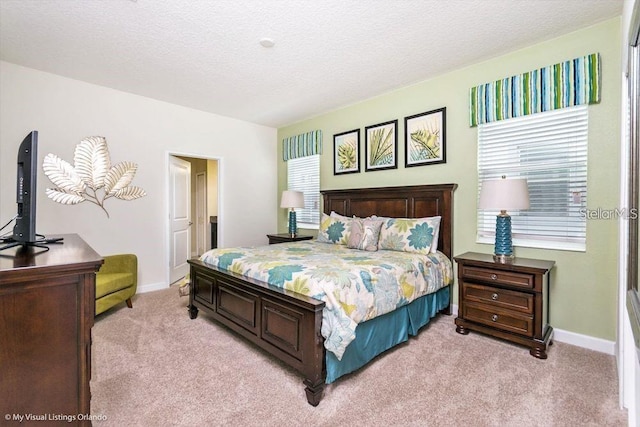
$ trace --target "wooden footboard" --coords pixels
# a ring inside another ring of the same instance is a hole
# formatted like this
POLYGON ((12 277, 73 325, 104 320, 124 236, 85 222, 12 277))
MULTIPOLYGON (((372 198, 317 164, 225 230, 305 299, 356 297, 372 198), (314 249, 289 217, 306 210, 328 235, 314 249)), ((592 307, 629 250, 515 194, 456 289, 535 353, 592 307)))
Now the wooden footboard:
POLYGON ((298 371, 304 376, 305 390, 309 404, 317 406, 320 401, 325 382, 324 367, 324 348, 321 333, 322 310, 326 306, 324 302, 278 288, 270 287, 264 283, 226 271, 222 272, 210 266, 206 266, 198 259, 189 260, 191 279, 189 313, 192 319, 196 318, 200 309, 216 320, 239 334, 298 371))

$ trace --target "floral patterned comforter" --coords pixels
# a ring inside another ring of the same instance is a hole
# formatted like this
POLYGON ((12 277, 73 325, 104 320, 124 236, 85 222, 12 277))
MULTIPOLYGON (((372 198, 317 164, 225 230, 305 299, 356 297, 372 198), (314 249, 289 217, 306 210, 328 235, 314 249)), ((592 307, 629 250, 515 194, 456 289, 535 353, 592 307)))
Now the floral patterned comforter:
POLYGON ((427 255, 387 250, 371 252, 350 249, 343 245, 320 243, 313 240, 265 246, 215 249, 202 254, 201 259, 204 263, 249 277, 326 302, 323 313, 322 334, 325 339, 324 346, 340 360, 347 346, 354 338, 357 324, 394 310, 422 296, 433 292, 452 283, 452 262, 441 252, 427 255))

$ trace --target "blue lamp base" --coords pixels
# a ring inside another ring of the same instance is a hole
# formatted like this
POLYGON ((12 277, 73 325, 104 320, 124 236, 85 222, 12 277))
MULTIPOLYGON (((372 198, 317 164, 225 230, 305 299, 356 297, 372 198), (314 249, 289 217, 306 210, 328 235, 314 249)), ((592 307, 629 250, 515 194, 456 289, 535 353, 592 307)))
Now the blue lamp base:
POLYGON ((494 261, 502 263, 508 263, 514 260, 512 241, 512 236, 511 217, 503 211, 496 218, 495 248, 494 251, 494 261))
POLYGON ((295 210, 290 210, 289 213, 289 226, 288 230, 289 234, 291 237, 295 237, 297 233, 296 214, 295 210))

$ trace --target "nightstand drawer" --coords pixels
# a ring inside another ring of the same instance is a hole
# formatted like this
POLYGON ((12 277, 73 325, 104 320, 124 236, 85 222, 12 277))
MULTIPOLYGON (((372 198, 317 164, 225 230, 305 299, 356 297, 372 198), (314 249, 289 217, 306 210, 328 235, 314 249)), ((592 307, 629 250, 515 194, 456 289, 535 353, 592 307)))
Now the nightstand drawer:
POLYGON ((500 307, 507 309, 514 310, 533 315, 534 305, 534 295, 523 292, 511 291, 493 287, 476 284, 472 284, 463 282, 463 298, 467 301, 474 301, 491 305, 491 306, 500 307))
POLYGON ((500 309, 492 305, 479 303, 469 302, 464 307, 463 317, 467 320, 487 325, 495 328, 528 336, 533 338, 534 332, 534 326, 533 317, 513 311, 500 309))
POLYGON ((534 276, 531 274, 519 273, 507 271, 493 270, 484 268, 480 268, 468 266, 464 266, 462 270, 462 275, 463 279, 473 279, 485 282, 525 288, 530 289, 534 289, 534 276))

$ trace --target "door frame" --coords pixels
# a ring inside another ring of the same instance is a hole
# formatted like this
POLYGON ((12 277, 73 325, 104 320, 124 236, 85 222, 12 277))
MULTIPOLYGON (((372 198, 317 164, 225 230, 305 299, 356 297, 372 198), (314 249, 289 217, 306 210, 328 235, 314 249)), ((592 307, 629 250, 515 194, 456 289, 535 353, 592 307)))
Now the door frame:
MULTIPOLYGON (((223 172, 224 162, 223 158, 199 153, 172 151, 166 151, 164 158, 164 174, 165 178, 164 201, 164 235, 163 239, 164 257, 166 265, 165 274, 165 281, 167 289, 171 285, 170 280, 170 240, 171 227, 170 220, 170 175, 169 171, 170 163, 170 157, 174 156, 218 161, 217 168, 218 172, 217 177, 217 190, 218 224, 224 224, 224 208, 223 201, 224 185, 223 180, 224 174, 223 172)), ((218 240, 219 248, 224 242, 224 226, 218 228, 218 240)))
POLYGON ((207 232, 206 234, 207 226, 206 227, 207 220, 206 216, 207 210, 207 199, 208 195, 207 174, 206 172, 195 172, 195 210, 196 216, 194 224, 196 225, 196 245, 196 255, 204 253, 207 249, 207 232), (198 179, 203 178, 203 186, 199 187, 200 183, 198 179), (204 213, 200 219, 199 215, 201 209, 204 209, 204 213), (201 248, 203 252, 199 252, 201 248))

